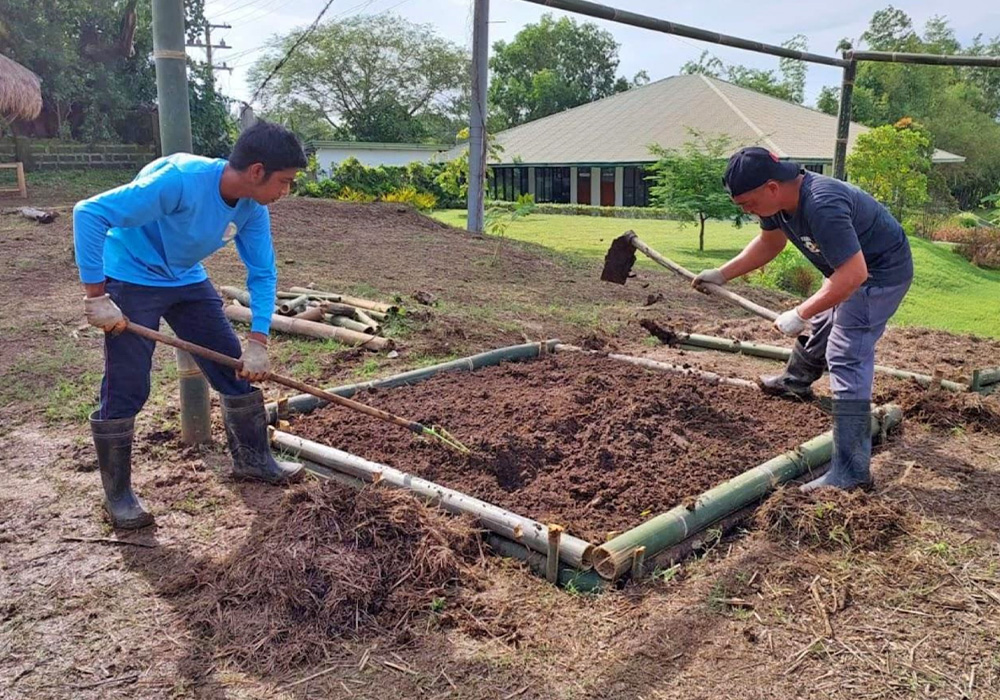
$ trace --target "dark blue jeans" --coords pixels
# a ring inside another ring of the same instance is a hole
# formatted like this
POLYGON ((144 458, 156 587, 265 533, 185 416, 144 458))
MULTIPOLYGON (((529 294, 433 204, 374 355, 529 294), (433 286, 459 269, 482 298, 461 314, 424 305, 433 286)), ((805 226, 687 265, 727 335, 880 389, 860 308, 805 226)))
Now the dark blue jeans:
MULTIPOLYGON (((222 301, 209 281, 177 287, 152 287, 108 279, 105 289, 130 322, 158 330, 161 318, 167 322, 179 338, 236 358, 240 357, 242 350, 239 340, 223 312, 222 301)), ((99 419, 106 420, 131 417, 137 414, 147 400, 150 389, 150 370, 155 343, 127 331, 117 335, 105 334, 105 370, 101 388, 99 419)), ((252 392, 251 383, 238 377, 233 369, 196 357, 196 362, 214 389, 223 395, 243 395, 252 392)))

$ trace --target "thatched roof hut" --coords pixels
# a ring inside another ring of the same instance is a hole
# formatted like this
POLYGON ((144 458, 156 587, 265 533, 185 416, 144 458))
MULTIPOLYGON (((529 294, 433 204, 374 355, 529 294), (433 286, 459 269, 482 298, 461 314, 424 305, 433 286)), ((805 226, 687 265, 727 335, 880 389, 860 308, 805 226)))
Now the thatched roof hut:
POLYGON ((18 119, 29 120, 35 119, 42 110, 41 79, 31 71, 0 53, 0 116, 13 120, 18 119))

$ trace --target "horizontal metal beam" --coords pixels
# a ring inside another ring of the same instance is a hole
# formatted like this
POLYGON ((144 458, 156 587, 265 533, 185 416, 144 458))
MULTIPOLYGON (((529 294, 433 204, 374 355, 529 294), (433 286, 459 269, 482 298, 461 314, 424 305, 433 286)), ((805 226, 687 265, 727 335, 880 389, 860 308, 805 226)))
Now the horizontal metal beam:
POLYGON ((842 67, 848 62, 841 59, 754 41, 689 26, 582 0, 524 0, 531 3, 660 32, 727 46, 814 63, 842 67))
POLYGON ((843 53, 845 60, 905 63, 928 65, 940 65, 1000 68, 1000 57, 994 56, 948 55, 896 52, 858 51, 850 50, 843 53))

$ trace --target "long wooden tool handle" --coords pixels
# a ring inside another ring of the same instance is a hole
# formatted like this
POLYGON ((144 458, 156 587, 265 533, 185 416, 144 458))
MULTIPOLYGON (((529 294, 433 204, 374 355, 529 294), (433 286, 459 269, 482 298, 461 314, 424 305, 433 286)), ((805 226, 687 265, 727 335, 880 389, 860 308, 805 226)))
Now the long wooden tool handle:
MULTIPOLYGON (((701 286, 710 294, 728 300, 757 315, 772 322, 776 320, 779 315, 774 311, 755 303, 729 290, 714 284, 708 283, 701 286)), ((645 244, 634 232, 629 232, 633 247, 642 252, 656 262, 690 280, 694 279, 696 275, 687 269, 665 257, 645 244)))
MULTIPOLYGON (((346 407, 385 421, 401 426, 419 434, 427 431, 423 425, 335 394, 320 389, 294 379, 269 372, 267 380, 310 394, 326 401, 346 407)), ((163 334, 157 331, 128 321, 127 330, 149 340, 166 344, 225 366, 238 370, 242 369, 243 363, 238 359, 181 339, 163 334)))

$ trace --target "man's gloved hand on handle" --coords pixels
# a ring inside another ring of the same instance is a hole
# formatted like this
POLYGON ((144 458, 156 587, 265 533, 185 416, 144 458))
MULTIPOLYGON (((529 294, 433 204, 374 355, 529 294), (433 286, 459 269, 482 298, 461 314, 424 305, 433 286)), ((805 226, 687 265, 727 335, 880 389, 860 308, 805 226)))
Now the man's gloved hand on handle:
POLYGON ((118 334, 126 329, 127 323, 120 309, 111 298, 109 294, 105 293, 101 296, 85 297, 84 302, 86 319, 90 325, 100 328, 108 333, 118 334))
POLYGON ((775 327, 786 336, 796 337, 802 334, 808 329, 810 325, 808 320, 801 317, 797 307, 780 314, 774 323, 775 327))
POLYGON ((266 340, 260 340, 251 336, 246 341, 243 353, 240 359, 243 364, 243 368, 238 375, 252 382, 265 380, 270 372, 270 364, 266 340))
POLYGON ((720 286, 725 285, 728 281, 724 274, 717 268, 713 268, 704 270, 696 275, 692 282, 692 286, 698 291, 708 294, 708 289, 702 285, 708 283, 720 286))

